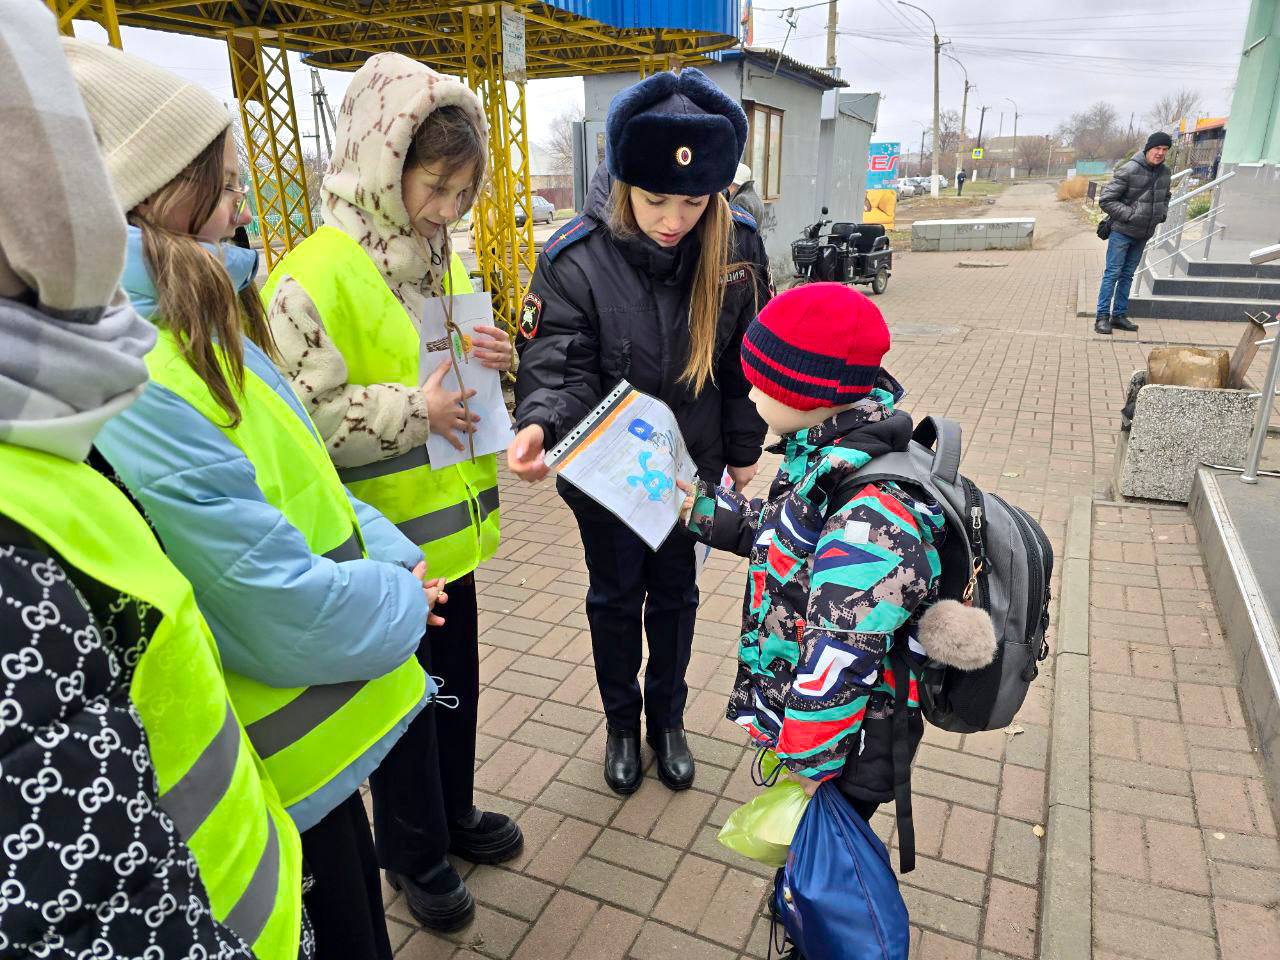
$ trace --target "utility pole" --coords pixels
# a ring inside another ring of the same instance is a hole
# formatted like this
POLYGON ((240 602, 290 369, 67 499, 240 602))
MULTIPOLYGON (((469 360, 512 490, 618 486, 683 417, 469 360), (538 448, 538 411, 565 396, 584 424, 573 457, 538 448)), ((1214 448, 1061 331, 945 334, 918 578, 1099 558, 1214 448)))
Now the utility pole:
POLYGON ((910 7, 924 14, 930 21, 933 31, 934 65, 932 170, 931 175, 931 196, 936 199, 939 195, 940 138, 939 123, 940 95, 940 67, 941 43, 934 18, 925 10, 904 0, 897 0, 898 4, 910 7))
MULTIPOLYGON (((982 148, 982 137, 985 118, 985 114, 990 107, 985 106, 980 107, 980 121, 976 146, 982 148)), ((980 166, 980 162, 975 160, 974 177, 974 181, 978 181, 980 166)))
POLYGON ((966 69, 959 59, 950 54, 945 55, 957 63, 961 68, 964 74, 964 92, 962 100, 961 122, 957 147, 955 170, 957 174, 962 171, 964 166, 963 157, 965 151, 966 141, 967 103, 968 95, 971 89, 976 89, 976 85, 969 82, 966 69))
POLYGON ((836 46, 838 22, 838 0, 829 0, 828 7, 826 65, 828 69, 834 73, 837 66, 837 59, 836 46))
POLYGON ((316 154, 326 163, 332 155, 332 139, 336 134, 336 119, 317 69, 311 68, 311 97, 313 101, 313 114, 316 133, 307 135, 316 140, 316 154), (322 134, 324 141, 324 153, 321 155, 320 142, 322 134))
POLYGON ((1017 127, 1019 115, 1016 102, 1009 98, 1003 98, 1014 106, 1013 135, 1013 144, 1014 152, 1011 161, 1010 179, 1016 179, 1016 167, 1018 143, 1017 136, 1017 127))

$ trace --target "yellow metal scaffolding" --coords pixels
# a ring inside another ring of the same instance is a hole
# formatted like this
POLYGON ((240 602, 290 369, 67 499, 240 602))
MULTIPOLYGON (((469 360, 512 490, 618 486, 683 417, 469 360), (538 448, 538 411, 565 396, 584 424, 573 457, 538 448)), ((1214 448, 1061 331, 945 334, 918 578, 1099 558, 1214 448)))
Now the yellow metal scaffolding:
POLYGON ((228 31, 226 38, 235 93, 239 106, 257 215, 267 267, 270 271, 278 259, 314 229, 288 63, 288 50, 281 40, 269 31, 250 29, 228 31), (266 42, 274 39, 276 46, 269 46, 266 42))
POLYGON ((511 326, 535 262, 525 84, 503 72, 502 10, 518 12, 524 21, 527 77, 538 78, 630 71, 645 75, 680 64, 704 62, 707 53, 733 45, 735 37, 684 30, 613 28, 535 0, 478 3, 467 0, 46 0, 64 34, 71 34, 73 19, 94 20, 103 26, 112 45, 120 47, 120 24, 219 39, 226 42, 249 162, 253 191, 268 267, 314 228, 288 63, 288 52, 304 54, 311 66, 354 70, 371 54, 393 50, 465 80, 482 99, 490 125, 491 170, 473 212, 473 238, 482 282, 493 296, 497 317, 511 326))

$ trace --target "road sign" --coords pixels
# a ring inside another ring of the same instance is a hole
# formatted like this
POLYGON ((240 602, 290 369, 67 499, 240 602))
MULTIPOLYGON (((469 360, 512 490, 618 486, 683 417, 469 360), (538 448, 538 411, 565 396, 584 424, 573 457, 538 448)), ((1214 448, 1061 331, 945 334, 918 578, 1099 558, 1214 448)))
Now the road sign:
POLYGON ((971 158, 975 160, 979 160, 983 159, 984 153, 984 148, 977 147, 979 148, 973 148, 971 152, 971 158))

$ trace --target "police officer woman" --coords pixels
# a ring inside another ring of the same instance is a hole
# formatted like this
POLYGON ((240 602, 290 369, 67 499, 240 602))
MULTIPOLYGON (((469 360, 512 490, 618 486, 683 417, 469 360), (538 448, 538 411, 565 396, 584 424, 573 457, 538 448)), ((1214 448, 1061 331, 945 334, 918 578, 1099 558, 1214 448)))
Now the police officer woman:
MULTIPOLYGON (((508 466, 523 479, 536 482, 548 473, 543 456, 622 379, 666 402, 676 413, 684 439, 702 477, 718 483, 726 467, 738 488, 754 477, 766 427, 755 411, 738 357, 744 329, 770 296, 766 256, 752 217, 730 209, 722 193, 732 180, 749 131, 742 109, 697 69, 656 74, 618 93, 607 116, 607 170, 597 171, 584 213, 557 232, 541 254, 520 316, 521 358, 516 387, 518 431, 508 450, 508 466)), ((688 666, 698 603, 694 542, 678 529, 654 552, 612 514, 563 482, 557 486, 579 523, 590 579, 586 604, 599 689, 608 721, 604 780, 619 794, 635 792, 641 780, 639 727, 642 711, 662 782, 675 791, 689 788, 696 772, 683 727, 688 666), (637 679, 642 657, 642 619, 649 655, 643 696, 637 679)))

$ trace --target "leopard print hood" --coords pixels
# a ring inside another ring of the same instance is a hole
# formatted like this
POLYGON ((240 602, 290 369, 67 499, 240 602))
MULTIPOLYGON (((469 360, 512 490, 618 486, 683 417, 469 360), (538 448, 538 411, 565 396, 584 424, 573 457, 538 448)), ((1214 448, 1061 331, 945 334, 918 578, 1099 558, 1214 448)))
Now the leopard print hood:
POLYGON ((414 230, 401 193, 402 173, 414 132, 435 109, 455 104, 472 113, 487 136, 488 125, 479 99, 465 84, 397 53, 383 53, 369 58, 354 76, 339 111, 334 154, 322 185, 325 224, 342 230, 360 243, 411 316, 417 316, 423 298, 440 295, 448 266, 447 238, 428 240, 414 230))

